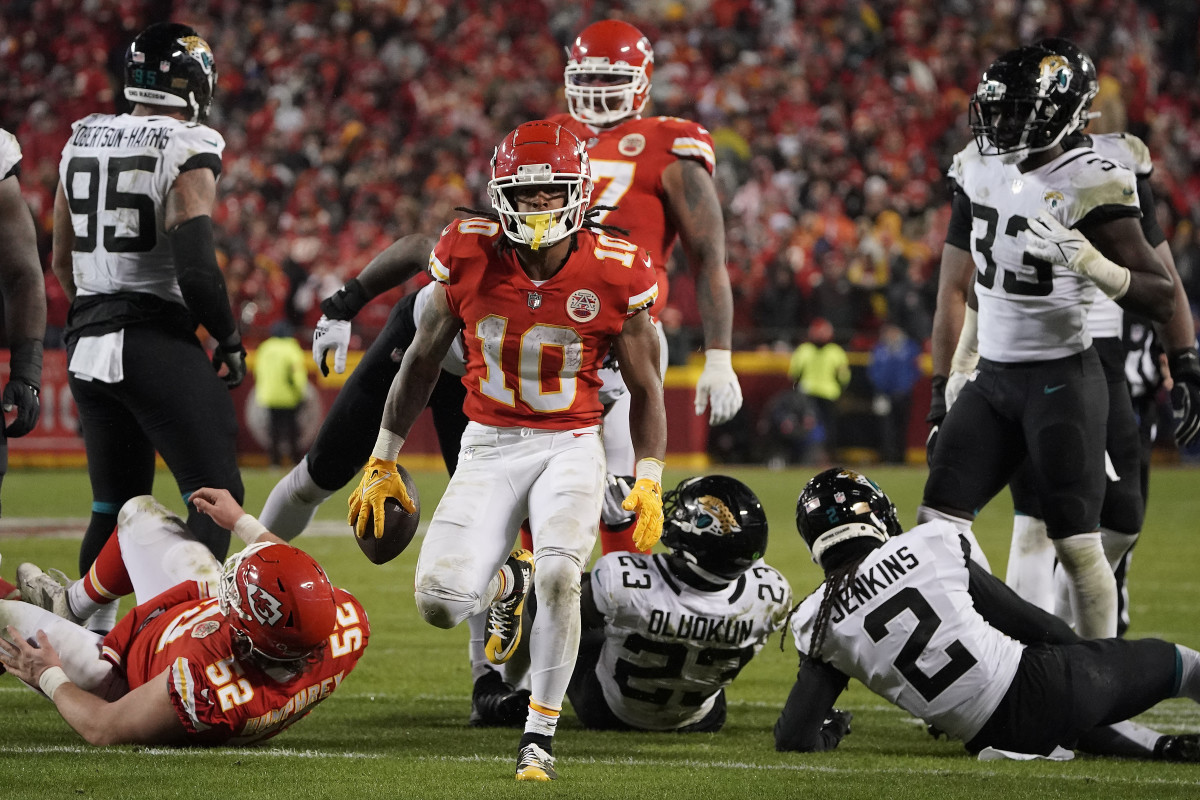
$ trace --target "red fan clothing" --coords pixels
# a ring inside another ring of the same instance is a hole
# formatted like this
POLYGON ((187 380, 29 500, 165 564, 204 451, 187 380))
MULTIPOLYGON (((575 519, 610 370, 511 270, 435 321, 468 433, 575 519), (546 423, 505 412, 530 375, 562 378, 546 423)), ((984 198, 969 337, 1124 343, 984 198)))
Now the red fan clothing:
POLYGON ((124 673, 131 690, 166 673, 167 689, 180 720, 194 744, 241 745, 269 738, 303 717, 338 687, 360 658, 369 638, 369 625, 364 609, 350 593, 336 588, 337 626, 315 664, 285 682, 276 681, 253 664, 233 656, 231 631, 215 597, 209 596, 206 583, 183 582, 131 610, 103 640, 103 656, 124 673))
POLYGON ((511 248, 500 246, 505 238, 497 221, 475 217, 447 225, 431 256, 430 272, 444 286, 451 312, 464 322, 463 340, 467 359, 465 414, 475 422, 491 426, 567 430, 600 424, 602 409, 598 394, 601 382, 598 371, 626 319, 654 303, 659 290, 649 255, 641 248, 625 240, 585 230, 577 232, 576 247, 565 264, 552 278, 537 284, 528 277, 511 248))
POLYGON ((708 131, 698 123, 674 117, 635 118, 610 128, 597 131, 565 114, 558 114, 548 119, 575 134, 587 146, 595 183, 592 204, 618 206, 616 211, 602 213, 597 220, 629 231, 628 238, 647 250, 658 273, 659 298, 650 314, 655 318, 666 307, 668 291, 667 270, 669 257, 678 236, 664 204, 663 172, 679 158, 700 161, 711 175, 715 168, 713 141, 708 131))

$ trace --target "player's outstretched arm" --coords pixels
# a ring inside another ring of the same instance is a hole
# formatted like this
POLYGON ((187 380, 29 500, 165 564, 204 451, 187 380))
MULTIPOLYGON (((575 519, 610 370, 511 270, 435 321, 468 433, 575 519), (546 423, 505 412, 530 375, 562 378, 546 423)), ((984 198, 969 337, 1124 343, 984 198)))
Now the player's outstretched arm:
POLYGON ((802 656, 797 678, 774 729, 777 751, 817 752, 835 749, 850 729, 851 714, 834 708, 835 700, 847 686, 848 680, 839 670, 825 663, 812 661, 802 656))
POLYGON ((334 352, 334 371, 340 374, 345 371, 350 338, 350 321, 372 299, 412 278, 426 267, 435 242, 432 238, 421 234, 410 234, 399 239, 373 258, 356 277, 349 280, 335 293, 321 301, 322 316, 314 330, 313 358, 323 375, 328 375, 327 355, 334 352))
POLYGON ((168 694, 166 672, 112 702, 92 694, 70 682, 63 671, 58 655, 44 632, 37 632, 38 647, 33 647, 24 640, 16 629, 10 626, 8 632, 9 641, 0 636, 0 659, 11 673, 30 686, 37 687, 52 701, 65 721, 89 743, 98 746, 125 744, 163 745, 184 741, 185 730, 175 711, 168 694))
POLYGON ((243 508, 226 489, 205 487, 195 490, 188 500, 200 512, 210 517, 220 526, 235 533, 247 546, 258 542, 287 543, 283 539, 272 533, 252 515, 245 512, 243 508))

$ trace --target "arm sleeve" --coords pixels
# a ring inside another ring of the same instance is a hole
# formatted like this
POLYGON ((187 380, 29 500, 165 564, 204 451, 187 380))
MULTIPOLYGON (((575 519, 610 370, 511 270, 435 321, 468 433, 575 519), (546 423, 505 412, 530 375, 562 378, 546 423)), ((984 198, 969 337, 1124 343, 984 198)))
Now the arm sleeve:
POLYGON ((836 699, 848 685, 848 677, 831 665, 802 656, 797 678, 774 729, 777 751, 817 752, 835 749, 842 736, 824 726, 824 721, 828 717, 836 699))
POLYGON ((1081 641, 1063 620, 1026 601, 1000 580, 972 561, 968 561, 969 583, 968 588, 976 609, 988 623, 1005 634, 1026 644, 1038 643, 1063 644, 1081 641))
POLYGON ((1167 239, 1158 221, 1154 193, 1148 175, 1138 176, 1137 187, 1139 203, 1142 212, 1141 223, 1144 236, 1151 247, 1156 247, 1167 239))
POLYGON ((227 344, 237 333, 227 294, 225 281, 216 260, 211 216, 204 215, 189 219, 173 228, 168 234, 173 251, 178 283, 185 302, 200 323, 222 344, 227 344))
POLYGON ((971 237, 973 224, 972 217, 971 203, 968 197, 956 184, 952 184, 953 188, 953 194, 951 208, 951 216, 945 242, 967 252, 971 252, 971 237))

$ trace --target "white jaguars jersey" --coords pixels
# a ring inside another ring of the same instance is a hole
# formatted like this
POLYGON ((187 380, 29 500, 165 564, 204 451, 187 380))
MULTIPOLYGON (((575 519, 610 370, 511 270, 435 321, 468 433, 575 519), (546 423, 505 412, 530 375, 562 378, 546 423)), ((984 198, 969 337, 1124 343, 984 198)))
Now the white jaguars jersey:
POLYGON ((674 730, 699 721, 712 709, 718 691, 729 685, 744 665, 761 650, 768 637, 783 626, 791 605, 791 590, 783 575, 760 560, 737 580, 717 592, 703 592, 685 585, 669 572, 662 554, 609 553, 598 560, 590 573, 595 604, 606 620, 606 637, 596 670, 608 706, 624 723, 646 730, 674 730))
MULTIPOLYGON (((441 368, 452 375, 464 376, 466 372, 466 359, 462 337, 456 336, 442 361, 441 368)), ((413 307, 414 325, 419 328, 424 310, 428 304, 429 297, 436 283, 429 283, 420 289, 415 298, 413 307)))
MULTIPOLYGON (((1089 134, 1092 149, 1104 159, 1127 166, 1140 179, 1152 173, 1153 166, 1149 150, 1140 138, 1126 133, 1089 134)), ((1087 324, 1093 338, 1120 338, 1123 332, 1123 309, 1097 287, 1094 301, 1088 316, 1087 324)))
POLYGON ((1072 149, 1037 169, 1024 173, 994 157, 982 157, 973 142, 956 155, 948 174, 971 199, 973 220, 972 254, 976 267, 976 290, 979 306, 979 354, 995 362, 1018 362, 1056 359, 1080 353, 1092 344, 1085 317, 1097 291, 1091 279, 1030 256, 1026 253, 1027 220, 1046 208, 1066 227, 1072 227, 1097 208, 1128 207, 1132 216, 1140 215, 1134 172, 1086 147, 1072 149))
MULTIPOLYGON (((818 657, 915 716, 968 742, 989 718, 1002 699, 1016 673, 1024 645, 989 625, 974 607, 968 592, 968 570, 956 527, 946 521, 932 521, 893 538, 867 556, 857 570, 852 590, 834 601, 826 636, 818 657)), ((825 583, 803 601, 790 624, 799 652, 808 653, 825 583)))
POLYGON ((210 167, 219 176, 220 160, 225 144, 221 135, 209 127, 164 116, 93 114, 74 123, 59 165, 60 180, 69 202, 74 233, 73 268, 75 286, 80 296, 126 292, 145 293, 183 304, 164 221, 167 194, 182 171, 198 166, 210 167))
POLYGON ((15 136, 5 130, 0 129, 0 180, 8 178, 22 158, 22 153, 18 141, 15 136))

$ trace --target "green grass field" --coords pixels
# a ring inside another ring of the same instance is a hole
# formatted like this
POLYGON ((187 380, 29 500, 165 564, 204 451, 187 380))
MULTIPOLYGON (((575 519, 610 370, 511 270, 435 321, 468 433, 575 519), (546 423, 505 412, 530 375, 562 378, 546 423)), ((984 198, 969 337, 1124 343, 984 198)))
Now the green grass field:
MULTIPOLYGON (((130 747, 95 749, 85 745, 45 702, 8 677, 0 678, 0 798, 477 798, 491 800, 516 797, 629 798, 917 798, 1200 798, 1200 765, 1178 765, 1079 757, 1071 763, 981 763, 969 757, 958 743, 931 740, 922 725, 854 683, 838 705, 854 712, 853 731, 833 754, 778 754, 773 749, 772 727, 794 678, 797 660, 793 645, 775 637, 732 686, 727 727, 716 735, 598 733, 582 730, 567 709, 556 742, 561 779, 550 785, 517 784, 512 778, 518 731, 469 729, 470 684, 465 629, 441 631, 419 621, 410 592, 418 542, 388 566, 372 566, 346 533, 305 536, 296 541, 323 562, 333 581, 358 595, 371 617, 372 635, 367 654, 340 690, 304 720, 265 745, 252 749, 156 750, 130 747)), ((1132 572, 1133 636, 1158 636, 1200 648, 1200 472, 1161 467, 1153 477, 1151 506, 1132 572)), ((0 537, 1 573, 11 581, 17 563, 28 560, 73 572, 90 497, 85 473, 69 471, 20 471, 6 476, 0 537), (31 517, 62 519, 67 534, 28 536, 31 517)), ((728 469, 758 492, 770 516, 772 536, 767 559, 788 577, 799 599, 820 580, 793 525, 794 500, 810 472, 728 469)), ((868 471, 896 501, 905 525, 913 523, 925 472, 916 468, 880 468, 868 471)), ((1000 575, 1007 560, 1010 508, 1002 497, 980 517, 976 533, 1000 575)), ((1188 700, 1171 700, 1140 719, 1167 732, 1200 731, 1200 707, 1188 700)), ((258 512, 279 471, 247 470, 247 509, 258 512)), ((428 518, 445 482, 444 474, 416 474, 428 518)), ((183 511, 169 476, 160 472, 157 495, 175 510, 183 511)), ((318 519, 336 522, 345 512, 340 496, 324 506, 318 519)), ((669 470, 667 483, 684 477, 669 470)))

